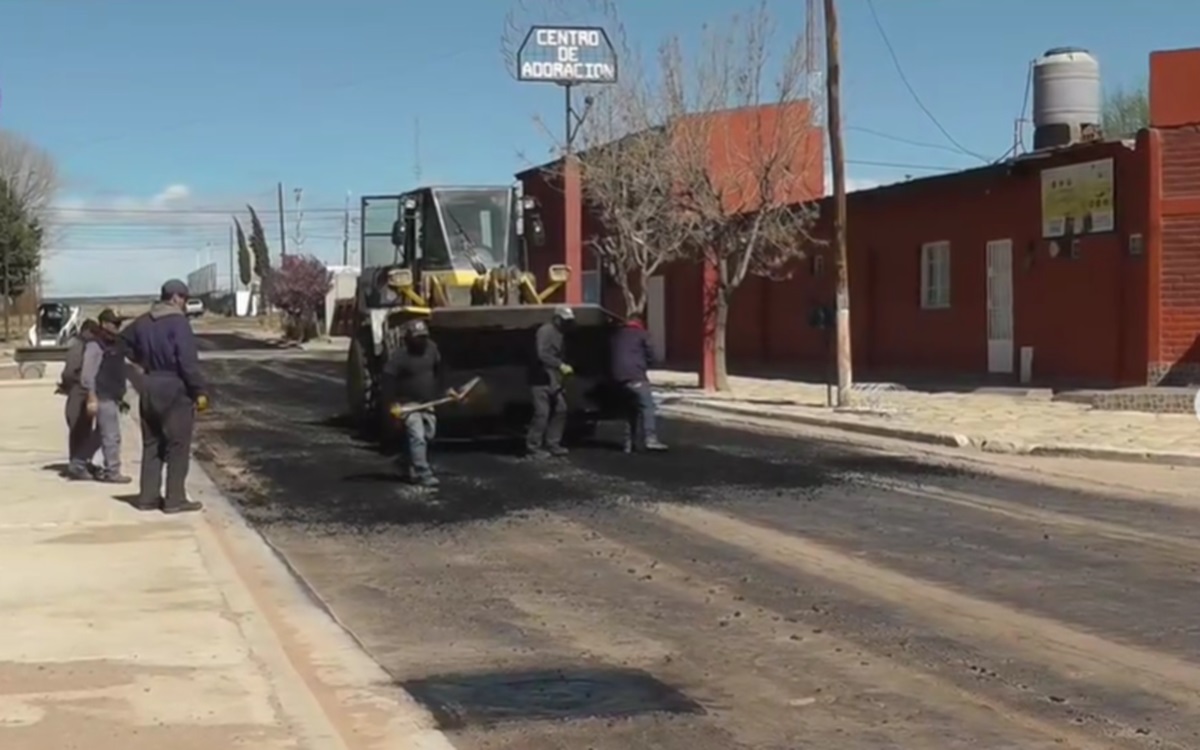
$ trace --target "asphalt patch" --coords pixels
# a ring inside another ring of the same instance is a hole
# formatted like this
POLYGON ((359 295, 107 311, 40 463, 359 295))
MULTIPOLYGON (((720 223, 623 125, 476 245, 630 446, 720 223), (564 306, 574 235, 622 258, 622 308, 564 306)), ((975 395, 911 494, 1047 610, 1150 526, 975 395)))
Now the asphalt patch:
POLYGON ((448 731, 516 722, 630 718, 635 716, 658 713, 702 715, 705 711, 702 706, 678 690, 641 670, 597 668, 567 668, 529 671, 504 671, 446 675, 405 682, 400 685, 433 715, 440 729, 448 731))

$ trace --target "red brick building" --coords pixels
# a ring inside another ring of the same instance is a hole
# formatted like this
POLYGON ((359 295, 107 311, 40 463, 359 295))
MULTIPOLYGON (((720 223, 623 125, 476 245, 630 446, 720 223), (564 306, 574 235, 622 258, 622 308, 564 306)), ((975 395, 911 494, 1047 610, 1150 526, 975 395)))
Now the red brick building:
MULTIPOLYGON (((847 217, 851 284, 852 332, 857 380, 917 375, 1017 380, 1025 364, 1034 382, 1105 385, 1200 381, 1200 50, 1155 52, 1150 58, 1151 127, 1129 141, 1100 141, 1040 150, 1001 164, 856 192, 849 196, 847 217), (1065 201, 1092 201, 1094 209, 1084 227, 1061 232, 1065 201)), ((801 369, 824 366, 828 356, 825 337, 808 325, 810 310, 833 300, 833 262, 829 248, 820 248, 784 282, 746 281, 732 306, 728 343, 731 368, 801 369)), ((670 269, 651 291, 651 325, 671 362, 692 367, 702 359, 704 319, 702 272, 697 266, 670 269)), ((548 237, 558 237, 562 220, 553 209, 561 204, 533 171, 520 175, 530 192, 543 198, 548 237)), ((606 294, 596 272, 585 262, 585 289, 619 310, 619 295, 606 294)), ((817 236, 828 236, 829 205, 822 205, 817 236)), ((550 252, 536 262, 540 267, 557 261, 550 252)))

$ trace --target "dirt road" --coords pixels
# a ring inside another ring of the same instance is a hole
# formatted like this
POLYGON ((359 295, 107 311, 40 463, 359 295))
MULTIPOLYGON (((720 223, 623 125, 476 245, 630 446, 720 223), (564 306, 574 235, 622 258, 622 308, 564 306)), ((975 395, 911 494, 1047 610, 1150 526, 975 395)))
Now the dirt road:
POLYGON ((1200 748, 1200 607, 1195 587, 1200 561, 1200 512, 1184 498, 1148 495, 1118 497, 981 474, 904 455, 799 437, 785 438, 669 419, 662 431, 675 450, 663 456, 627 457, 603 445, 585 446, 564 460, 534 465, 516 456, 514 444, 439 445, 434 459, 444 483, 436 495, 395 482, 387 457, 354 440, 336 421, 343 404, 340 357, 263 351, 213 353, 206 366, 217 387, 214 412, 202 424, 198 450, 218 480, 349 630, 400 684, 430 708, 460 750, 558 748, 700 750, 891 749, 1200 748))

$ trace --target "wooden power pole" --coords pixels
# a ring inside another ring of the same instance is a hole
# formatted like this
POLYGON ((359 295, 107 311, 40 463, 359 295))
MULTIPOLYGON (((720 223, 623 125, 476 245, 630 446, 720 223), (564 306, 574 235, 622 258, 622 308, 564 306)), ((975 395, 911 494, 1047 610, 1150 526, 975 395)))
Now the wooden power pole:
POLYGON ((279 215, 279 233, 280 239, 281 257, 287 255, 287 247, 285 223, 284 195, 282 182, 277 182, 277 208, 279 215))
POLYGON ((835 0, 824 0, 824 14, 826 41, 826 75, 827 127, 830 149, 834 204, 833 224, 836 259, 836 352, 838 405, 844 407, 850 405, 852 382, 852 360, 848 255, 846 226, 847 220, 847 207, 841 101, 840 41, 835 0))

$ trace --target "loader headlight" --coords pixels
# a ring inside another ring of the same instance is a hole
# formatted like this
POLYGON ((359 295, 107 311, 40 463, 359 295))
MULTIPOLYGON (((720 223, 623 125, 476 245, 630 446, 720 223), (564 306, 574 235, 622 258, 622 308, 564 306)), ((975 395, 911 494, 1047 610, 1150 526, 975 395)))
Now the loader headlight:
POLYGON ((413 275, 411 269, 393 269, 388 272, 387 281, 388 285, 394 288, 402 288, 412 286, 413 282, 413 275))
POLYGON ((556 264, 549 267, 548 272, 548 276, 551 282, 556 283, 564 283, 570 278, 570 269, 567 265, 556 264))

